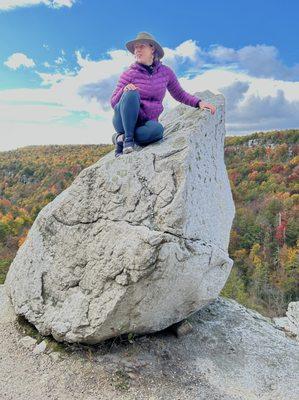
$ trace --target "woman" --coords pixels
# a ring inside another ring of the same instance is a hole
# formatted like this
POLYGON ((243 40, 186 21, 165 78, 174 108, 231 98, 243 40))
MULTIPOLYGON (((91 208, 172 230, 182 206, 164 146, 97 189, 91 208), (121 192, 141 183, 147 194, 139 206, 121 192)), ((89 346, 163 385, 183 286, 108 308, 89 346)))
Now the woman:
POLYGON ((146 32, 140 32, 135 39, 126 43, 126 47, 131 53, 135 55, 136 61, 125 71, 121 75, 110 100, 111 105, 114 110, 113 123, 116 132, 111 139, 116 146, 115 151, 116 157, 133 151, 134 143, 144 146, 162 139, 163 137, 164 128, 158 119, 163 110, 162 102, 167 89, 176 100, 187 105, 202 109, 207 107, 214 114, 215 110, 214 106, 184 91, 180 85, 176 76, 171 68, 163 64, 160 60, 164 55, 163 49, 153 36, 146 32))

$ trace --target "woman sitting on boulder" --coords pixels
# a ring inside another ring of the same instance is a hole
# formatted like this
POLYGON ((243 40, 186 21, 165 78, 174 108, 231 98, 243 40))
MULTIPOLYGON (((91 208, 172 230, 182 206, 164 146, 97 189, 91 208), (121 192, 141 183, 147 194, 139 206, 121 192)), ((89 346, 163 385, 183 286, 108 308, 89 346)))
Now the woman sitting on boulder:
POLYGON ((113 124, 116 132, 111 139, 116 146, 115 151, 115 156, 117 157, 124 153, 128 153, 133 151, 134 143, 143 146, 157 141, 163 138, 164 126, 157 120, 163 109, 162 102, 167 89, 176 100, 187 105, 200 108, 209 108, 214 115, 215 110, 214 106, 184 91, 180 85, 176 76, 171 68, 163 64, 160 60, 164 55, 163 49, 153 36, 146 32, 140 32, 135 39, 126 43, 126 48, 136 57, 136 61, 125 71, 121 75, 117 85, 111 97, 110 103, 115 112, 113 118, 113 124))

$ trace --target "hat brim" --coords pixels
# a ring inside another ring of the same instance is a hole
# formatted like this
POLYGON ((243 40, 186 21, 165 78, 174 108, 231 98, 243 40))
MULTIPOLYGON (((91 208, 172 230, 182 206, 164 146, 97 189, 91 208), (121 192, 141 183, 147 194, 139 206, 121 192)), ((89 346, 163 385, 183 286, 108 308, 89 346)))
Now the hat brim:
POLYGON ((160 59, 164 56, 164 52, 162 48, 159 44, 159 43, 151 39, 147 39, 145 38, 143 39, 137 39, 130 41, 128 41, 125 45, 128 50, 133 54, 134 54, 134 45, 139 42, 145 42, 153 44, 156 48, 160 59))

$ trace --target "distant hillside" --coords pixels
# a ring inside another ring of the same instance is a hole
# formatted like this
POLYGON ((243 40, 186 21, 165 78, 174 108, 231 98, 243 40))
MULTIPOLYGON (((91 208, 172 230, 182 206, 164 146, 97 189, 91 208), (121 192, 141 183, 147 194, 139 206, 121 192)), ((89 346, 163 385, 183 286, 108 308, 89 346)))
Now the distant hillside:
POLYGON ((288 131, 261 132, 246 136, 238 137, 227 137, 225 143, 225 161, 230 179, 231 187, 236 206, 236 214, 230 240, 229 253, 234 262, 234 266, 222 294, 232 298, 269 316, 283 315, 288 303, 299 298, 299 260, 298 256, 299 236, 299 223, 298 219, 299 199, 299 130, 286 130, 288 131))
MULTIPOLYGON (((236 207, 236 215, 231 233, 229 253, 235 263, 227 283, 221 294, 235 299, 239 302, 270 316, 283 314, 289 301, 299 299, 299 279, 298 240, 299 224, 298 219, 299 197, 299 130, 285 130, 287 131, 260 132, 245 136, 227 137, 225 141, 225 159, 236 207)), ((81 170, 94 163, 115 147, 111 145, 75 145, 29 146, 10 151, 0 152, 0 284, 4 281, 7 270, 19 247, 23 242, 38 212, 62 191, 69 186, 81 170)))
POLYGON ((34 220, 41 209, 61 192, 69 186, 81 170, 94 163, 115 147, 111 145, 62 145, 28 146, 15 150, 0 152, 0 284, 4 281, 9 266, 19 246, 23 243, 34 220))

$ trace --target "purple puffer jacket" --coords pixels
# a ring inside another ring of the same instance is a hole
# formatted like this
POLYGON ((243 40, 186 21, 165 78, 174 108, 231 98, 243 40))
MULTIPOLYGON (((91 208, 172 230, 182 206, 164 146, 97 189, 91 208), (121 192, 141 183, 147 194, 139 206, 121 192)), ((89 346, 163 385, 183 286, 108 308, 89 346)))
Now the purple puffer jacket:
POLYGON ((152 74, 149 73, 146 68, 136 62, 130 65, 128 69, 123 72, 120 77, 116 87, 111 97, 110 102, 113 109, 120 99, 123 92, 123 89, 127 84, 132 83, 138 86, 141 100, 138 118, 142 121, 153 120, 157 120, 163 109, 162 101, 163 101, 167 89, 173 98, 180 102, 193 107, 198 107, 198 103, 202 100, 184 91, 172 69, 158 60, 154 62, 154 68, 152 74))

